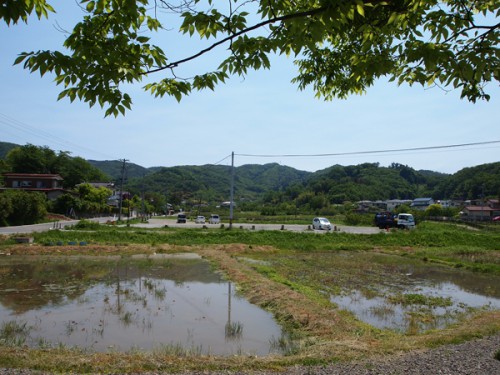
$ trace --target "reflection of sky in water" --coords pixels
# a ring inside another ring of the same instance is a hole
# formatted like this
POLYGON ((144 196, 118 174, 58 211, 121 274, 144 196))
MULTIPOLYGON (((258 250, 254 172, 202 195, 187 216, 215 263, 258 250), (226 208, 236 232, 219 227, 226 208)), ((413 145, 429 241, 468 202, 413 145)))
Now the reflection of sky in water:
MULTIPOLYGON (((451 298, 452 305, 447 307, 436 307, 431 309, 435 320, 419 323, 421 329, 441 328, 453 322, 454 316, 460 313, 466 312, 468 308, 480 308, 485 307, 495 309, 500 309, 500 298, 498 294, 498 277, 492 276, 489 280, 490 286, 485 284, 484 275, 477 275, 483 289, 482 293, 473 284, 466 290, 452 282, 448 281, 425 280, 422 275, 415 278, 410 274, 402 291, 401 284, 394 287, 391 293, 391 288, 384 287, 380 289, 377 297, 365 297, 359 289, 341 296, 332 296, 331 301, 335 303, 341 308, 353 312, 357 318, 376 327, 394 329, 400 331, 405 331, 409 328, 410 322, 409 316, 414 312, 421 310, 422 306, 417 305, 403 306, 399 304, 392 304, 379 295, 388 296, 395 292, 406 294, 419 294, 431 297, 451 298)), ((438 279, 450 279, 435 271, 426 275, 439 275, 438 279)), ((465 273, 459 271, 455 277, 465 273)), ((468 277, 473 280, 470 272, 468 277)))
POLYGON ((267 355, 271 350, 270 342, 281 337, 281 329, 270 314, 234 294, 234 286, 229 297, 229 284, 225 282, 202 282, 190 281, 178 282, 166 279, 135 276, 119 282, 102 282, 90 287, 76 298, 70 299, 66 297, 56 305, 51 303, 44 306, 17 313, 0 303, 0 323, 11 321, 26 322, 32 327, 27 345, 38 346, 41 340, 54 345, 61 343, 68 346, 76 346, 99 351, 115 350, 122 351, 133 349, 145 350, 160 349, 162 345, 192 350, 197 353, 222 355, 239 354, 267 355), (229 321, 242 329, 241 334, 226 335, 226 325, 229 321))

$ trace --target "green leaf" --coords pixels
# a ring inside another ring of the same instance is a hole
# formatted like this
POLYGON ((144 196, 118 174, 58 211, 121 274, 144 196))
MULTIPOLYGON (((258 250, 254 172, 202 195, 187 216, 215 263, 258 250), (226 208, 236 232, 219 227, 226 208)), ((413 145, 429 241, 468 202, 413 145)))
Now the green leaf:
POLYGON ((88 3, 86 7, 87 12, 89 12, 89 13, 93 11, 95 7, 95 1, 92 1, 88 2, 88 3))
POLYGON ((356 7, 357 8, 357 12, 363 17, 365 17, 365 13, 363 4, 359 4, 359 2, 356 7))

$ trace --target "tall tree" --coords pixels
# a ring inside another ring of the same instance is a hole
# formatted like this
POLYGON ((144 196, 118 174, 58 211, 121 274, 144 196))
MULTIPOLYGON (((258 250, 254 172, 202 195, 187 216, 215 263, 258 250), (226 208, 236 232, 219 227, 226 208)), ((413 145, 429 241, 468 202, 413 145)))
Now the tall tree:
MULTIPOLYGON (((170 95, 179 100, 194 90, 213 89, 232 75, 245 76, 250 69, 270 68, 270 56, 275 54, 293 56, 299 73, 293 80, 301 90, 311 85, 320 97, 330 99, 363 92, 383 75, 394 82, 459 89, 463 97, 471 101, 490 98, 485 89, 488 82, 500 80, 499 57, 499 0, 296 0, 259 0, 214 2, 210 0, 80 0, 80 5, 86 14, 69 35, 59 51, 22 52, 15 62, 32 71, 55 73, 55 82, 63 87, 59 98, 79 99, 92 106, 97 103, 106 109, 106 115, 120 115, 132 106, 132 98, 121 89, 125 84, 142 81, 145 77, 160 75, 159 79, 144 86, 145 90, 156 96, 170 95), (188 37, 197 35, 207 43, 197 53, 177 59, 175 48, 183 42, 174 43, 168 51, 152 43, 154 32, 167 32, 173 29, 188 37), (179 68, 218 48, 225 52, 215 70, 202 72, 183 79, 179 68)), ((34 11, 40 19, 54 9, 44 0, 6 0, 0 10, 0 18, 9 24, 27 20, 34 11)))
POLYGON ((41 147, 29 144, 23 146, 17 147, 8 152, 6 156, 6 161, 12 172, 19 173, 58 173, 57 168, 57 154, 47 146, 41 147))
POLYGON ((41 173, 60 174, 64 179, 64 187, 70 188, 82 182, 109 181, 109 177, 81 157, 71 157, 69 152, 61 151, 57 153, 46 146, 37 146, 28 144, 26 145, 17 147, 8 152, 6 156, 6 166, 3 168, 12 172, 21 173, 41 173))

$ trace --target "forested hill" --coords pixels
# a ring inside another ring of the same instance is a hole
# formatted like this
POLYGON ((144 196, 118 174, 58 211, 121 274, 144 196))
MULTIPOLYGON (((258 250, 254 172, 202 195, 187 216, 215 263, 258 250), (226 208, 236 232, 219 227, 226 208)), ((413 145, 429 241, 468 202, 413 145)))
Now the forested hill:
POLYGON ((324 194, 327 201, 339 203, 346 201, 401 199, 413 199, 420 196, 433 196, 437 186, 447 179, 450 175, 426 171, 419 172, 405 165, 394 163, 388 167, 382 167, 377 163, 365 163, 359 165, 345 166, 336 165, 317 172, 312 176, 306 188, 316 194, 324 194))
POLYGON ((5 159, 6 156, 8 152, 14 148, 18 147, 19 145, 11 143, 5 142, 0 142, 0 159, 5 159))
POLYGON ((109 160, 103 161, 91 160, 87 160, 90 164, 99 169, 107 175, 111 177, 114 181, 120 181, 122 175, 122 171, 125 166, 124 174, 124 178, 141 178, 146 175, 153 172, 152 170, 138 165, 133 163, 127 162, 124 165, 123 161, 117 160, 109 160))
MULTIPOLYGON (((463 169, 452 175, 444 174, 428 170, 417 170, 405 165, 394 163, 387 167, 374 163, 346 166, 336 165, 313 173, 302 171, 275 163, 260 165, 252 164, 235 167, 235 201, 264 200, 268 202, 297 202, 314 200, 319 202, 340 203, 347 201, 396 199, 412 199, 418 197, 432 197, 436 199, 478 199, 482 197, 500 197, 500 162, 496 162, 463 169)), ((167 196, 174 201, 187 200, 209 202, 219 202, 229 199, 231 176, 230 166, 214 165, 162 167, 145 168, 127 161, 125 165, 125 188, 135 194, 152 192, 167 196)), ((121 180, 123 161, 101 161, 89 160, 88 163, 108 175, 116 184, 121 180)), ((0 156, 0 170, 8 173, 9 167, 5 159, 6 153, 17 145, 0 142, 0 151, 5 151, 0 156)))
MULTIPOLYGON (((301 171, 274 163, 262 165, 245 165, 235 168, 235 201, 254 200, 264 200, 271 202, 297 201, 300 205, 300 200, 336 203, 342 203, 346 201, 400 199, 413 199, 419 197, 432 197, 436 199, 477 199, 481 197, 500 197, 500 162, 464 169, 451 175, 426 170, 418 171, 408 166, 396 163, 384 168, 377 163, 368 163, 351 166, 336 165, 314 173, 301 171)), ((127 188, 136 193, 140 191, 150 191, 175 197, 177 201, 190 200, 208 202, 229 200, 231 172, 230 166, 203 165, 205 166, 179 166, 159 169, 140 178, 130 179, 127 188)))
MULTIPOLYGON (((231 167, 219 165, 204 165, 202 166, 179 166, 162 168, 139 179, 130 179, 127 188, 134 192, 142 190, 173 196, 179 201, 188 199, 206 202, 229 200, 231 181, 231 167)), ((262 165, 243 165, 234 169, 235 196, 239 200, 257 200, 267 191, 283 190, 294 184, 304 184, 312 173, 297 170, 293 168, 273 163, 262 165)))

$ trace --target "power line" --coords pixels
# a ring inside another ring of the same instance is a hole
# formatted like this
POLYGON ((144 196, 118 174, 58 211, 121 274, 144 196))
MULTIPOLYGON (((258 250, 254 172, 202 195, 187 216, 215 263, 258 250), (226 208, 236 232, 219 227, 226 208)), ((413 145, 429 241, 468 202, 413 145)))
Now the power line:
POLYGON ((222 159, 215 163, 212 164, 214 165, 218 165, 232 156, 232 154, 230 154, 228 155, 222 159))
POLYGON ((430 150, 445 149, 492 144, 500 143, 500 140, 493 141, 489 141, 469 143, 457 144, 451 145, 431 146, 410 148, 378 150, 349 152, 333 153, 311 154, 234 154, 242 157, 261 157, 265 158, 288 157, 320 157, 337 156, 356 155, 377 154, 399 152, 404 152, 419 151, 430 150))
POLYGON ((41 129, 36 128, 20 121, 10 117, 0 112, 0 124, 3 124, 18 131, 21 131, 45 140, 64 148, 68 147, 74 150, 80 150, 85 152, 89 152, 93 154, 98 154, 111 159, 116 159, 115 157, 108 155, 98 151, 92 150, 64 139, 41 129))

